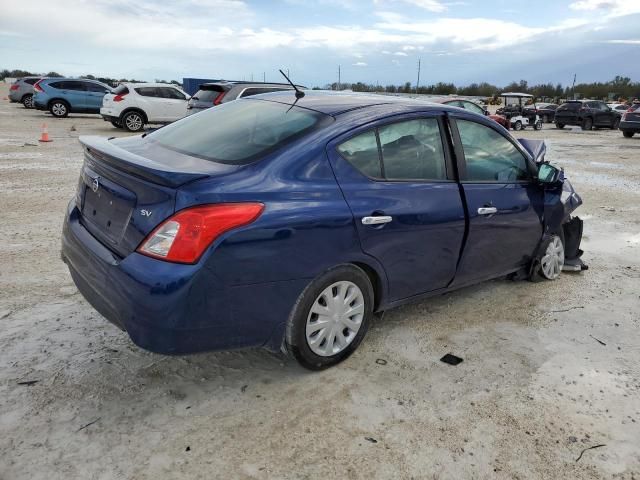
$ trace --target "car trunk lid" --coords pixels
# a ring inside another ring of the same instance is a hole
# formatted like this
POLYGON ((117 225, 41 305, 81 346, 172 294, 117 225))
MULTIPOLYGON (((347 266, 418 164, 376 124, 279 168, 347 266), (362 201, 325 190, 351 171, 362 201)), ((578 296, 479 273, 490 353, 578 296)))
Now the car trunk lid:
POLYGON ((80 141, 84 148, 84 163, 80 177, 76 201, 80 214, 81 223, 95 238, 112 251, 122 257, 132 253, 144 238, 161 222, 174 213, 177 189, 181 186, 197 180, 226 173, 235 167, 196 158, 167 150, 141 137, 133 137, 114 140, 97 137, 81 137, 80 141))

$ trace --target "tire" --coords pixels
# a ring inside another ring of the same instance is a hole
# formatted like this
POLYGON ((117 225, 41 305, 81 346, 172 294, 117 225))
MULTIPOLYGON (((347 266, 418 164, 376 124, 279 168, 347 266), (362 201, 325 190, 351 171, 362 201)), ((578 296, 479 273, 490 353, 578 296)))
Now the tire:
POLYGON ((126 131, 135 132, 141 131, 144 127, 145 123, 144 115, 141 112, 133 110, 128 112, 121 118, 121 124, 126 131))
POLYGON ((633 137, 635 132, 631 131, 623 131, 623 136, 626 138, 631 138, 633 137))
POLYGON ((565 125, 561 123, 555 123, 556 128, 559 129, 564 129, 565 125))
POLYGON ((617 130, 619 126, 620 122, 620 118, 616 118, 613 123, 611 127, 612 130, 617 130))
POLYGON ((587 131, 588 131, 592 130, 593 126, 593 119, 592 119, 588 117, 584 119, 581 126, 582 130, 587 131))
POLYGON ((534 124, 534 130, 541 130, 543 128, 543 124, 541 120, 540 120, 534 124))
POLYGON ((517 120, 514 124, 513 129, 514 131, 518 131, 522 130, 523 126, 521 121, 519 120, 517 120))
POLYGON ((109 122, 115 127, 118 128, 123 128, 121 123, 118 121, 113 121, 109 122))
POLYGON ((69 112, 69 107, 68 103, 62 100, 55 100, 50 103, 49 107, 50 113, 56 118, 64 118, 68 116, 69 112))
POLYGON ((560 276, 564 262, 564 234, 561 229, 560 232, 552 234, 546 239, 540 249, 537 257, 534 261, 530 279, 535 282, 546 280, 555 280, 560 276))
POLYGON ((22 102, 25 108, 30 109, 34 108, 35 107, 33 97, 33 95, 27 94, 22 98, 22 102))
POLYGON ((309 284, 297 299, 287 323, 285 342, 286 350, 305 368, 316 371, 325 369, 337 364, 349 357, 357 348, 367 332, 373 313, 374 294, 370 280, 364 271, 353 265, 340 265, 329 270, 319 276, 309 284), (349 316, 345 316, 345 309, 350 309, 353 313, 349 316), (351 302, 345 303, 350 297, 354 298, 351 302), (324 328, 318 325, 327 325, 324 328), (336 299, 334 304, 331 299, 336 299))

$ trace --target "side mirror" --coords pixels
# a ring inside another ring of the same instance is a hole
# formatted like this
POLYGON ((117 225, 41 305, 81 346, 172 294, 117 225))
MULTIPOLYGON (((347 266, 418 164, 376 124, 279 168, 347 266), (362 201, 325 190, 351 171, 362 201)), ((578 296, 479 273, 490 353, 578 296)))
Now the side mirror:
POLYGON ((563 170, 557 168, 547 163, 541 163, 538 169, 538 181, 543 184, 548 185, 553 185, 561 183, 564 181, 564 174, 563 170))

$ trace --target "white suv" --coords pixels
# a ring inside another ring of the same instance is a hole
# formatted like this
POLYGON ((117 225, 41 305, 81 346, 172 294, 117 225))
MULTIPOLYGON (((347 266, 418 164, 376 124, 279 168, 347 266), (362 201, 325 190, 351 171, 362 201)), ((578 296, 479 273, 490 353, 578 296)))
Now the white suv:
POLYGON ((141 131, 145 124, 163 124, 170 123, 187 115, 187 102, 190 97, 183 91, 174 85, 158 83, 124 83, 116 87, 113 94, 106 94, 103 99, 102 107, 99 112, 105 121, 110 121, 116 128, 124 128, 129 131, 141 131))

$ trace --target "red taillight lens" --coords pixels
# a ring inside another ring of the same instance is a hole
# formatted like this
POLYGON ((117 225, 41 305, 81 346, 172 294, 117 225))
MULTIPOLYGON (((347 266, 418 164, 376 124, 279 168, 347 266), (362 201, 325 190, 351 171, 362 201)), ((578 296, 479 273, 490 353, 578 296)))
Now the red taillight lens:
POLYGON ((221 92, 215 97, 213 101, 213 105, 219 105, 222 101, 223 97, 225 96, 226 92, 222 91, 224 92, 221 92))
POLYGON ((10 90, 13 91, 17 90, 19 89, 19 85, 15 84, 13 84, 10 86, 10 90))
POLYGON ((40 85, 39 85, 42 80, 40 80, 34 84, 34 90, 38 92, 44 92, 44 91, 40 85))
POLYGON ((136 252, 155 258, 171 262, 195 264, 204 252, 216 238, 229 230, 252 223, 259 217, 265 207, 262 203, 229 203, 205 205, 185 209, 175 214, 157 227, 142 243, 138 248, 136 252))
POLYGON ((118 102, 123 101, 126 94, 117 94, 113 99, 114 102, 118 102))

